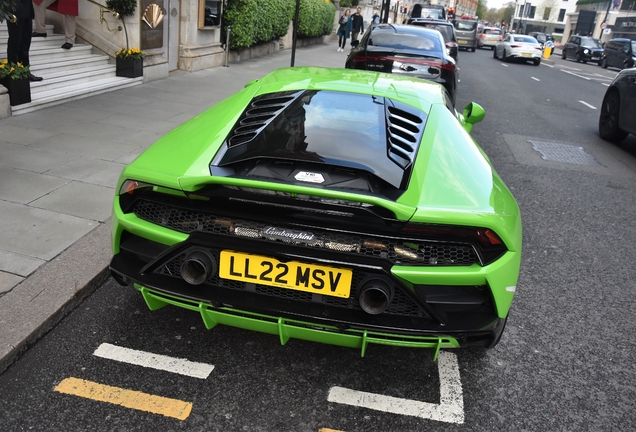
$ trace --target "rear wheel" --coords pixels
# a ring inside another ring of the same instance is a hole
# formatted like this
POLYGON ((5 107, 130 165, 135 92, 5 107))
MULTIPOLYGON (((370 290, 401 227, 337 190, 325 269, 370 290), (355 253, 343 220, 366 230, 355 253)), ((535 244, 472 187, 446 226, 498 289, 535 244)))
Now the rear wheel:
POLYGON ((493 51, 493 57, 494 59, 498 59, 497 52, 497 51, 495 48, 493 51))
POLYGON ((606 68, 608 67, 606 58, 602 58, 599 63, 599 66, 603 67, 601 68, 606 68))
POLYGON ((472 51, 474 53, 476 50, 475 46, 474 48, 473 46, 471 49, 471 53, 472 51))
POLYGON ((566 53, 565 49, 563 49, 562 54, 562 58, 564 61, 567 57, 566 58, 566 53))
POLYGON ((540 59, 535 59, 533 62, 533 63, 535 66, 539 66, 541 61, 540 59))
POLYGON ((618 92, 614 90, 606 95, 603 101, 599 121, 599 134, 602 139, 612 142, 619 143, 627 137, 628 133, 619 128, 620 102, 620 96, 618 92))

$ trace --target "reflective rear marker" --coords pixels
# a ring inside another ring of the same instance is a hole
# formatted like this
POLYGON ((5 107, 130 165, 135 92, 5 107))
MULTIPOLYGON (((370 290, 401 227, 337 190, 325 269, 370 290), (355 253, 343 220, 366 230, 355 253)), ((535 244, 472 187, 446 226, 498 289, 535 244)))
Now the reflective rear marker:
POLYGON ((89 381, 71 377, 63 380, 54 390, 60 393, 77 396, 97 401, 108 403, 155 414, 159 414, 181 420, 185 420, 190 414, 192 410, 192 403, 148 394, 136 391, 109 386, 89 381))
POLYGON ((209 364, 194 362, 185 359, 175 358, 163 355, 150 353, 117 346, 106 343, 102 343, 93 354, 99 357, 126 363, 170 372, 201 379, 206 379, 214 368, 214 366, 209 364))

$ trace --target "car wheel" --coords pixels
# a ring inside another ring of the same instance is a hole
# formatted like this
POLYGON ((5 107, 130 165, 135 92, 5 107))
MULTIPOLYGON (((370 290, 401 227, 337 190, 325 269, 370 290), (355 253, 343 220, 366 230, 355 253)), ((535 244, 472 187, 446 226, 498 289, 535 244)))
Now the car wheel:
POLYGON ((497 52, 497 51, 495 48, 493 51, 493 57, 494 59, 498 59, 497 52))
POLYGON ((566 53, 565 49, 563 49, 562 54, 562 59, 565 60, 566 60, 567 56, 566 58, 566 53))
POLYGON ((540 59, 535 59, 533 62, 533 63, 535 66, 539 66, 541 61, 540 59))
POLYGON ((471 53, 472 51, 474 53, 476 50, 475 46, 474 48, 473 46, 471 49, 471 53))
POLYGON ((580 53, 576 53, 575 57, 575 61, 577 62, 581 62, 581 58, 580 53))
POLYGON ((602 58, 599 63, 599 66, 603 67, 601 68, 606 68, 608 67, 606 58, 602 58))
POLYGON ((618 92, 614 90, 606 95, 602 103, 599 121, 599 134, 602 139, 612 142, 619 143, 627 137, 628 133, 619 128, 620 102, 620 96, 618 92))

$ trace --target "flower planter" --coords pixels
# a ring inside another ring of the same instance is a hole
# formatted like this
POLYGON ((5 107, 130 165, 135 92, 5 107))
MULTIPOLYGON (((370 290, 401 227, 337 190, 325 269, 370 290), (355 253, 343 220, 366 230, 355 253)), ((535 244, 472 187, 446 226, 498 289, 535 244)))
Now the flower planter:
POLYGON ((124 59, 116 58, 116 76, 123 77, 134 78, 138 77, 143 76, 143 59, 124 59))
POLYGON ((28 78, 19 80, 13 80, 9 77, 5 77, 0 80, 0 85, 4 85, 8 91, 10 101, 10 105, 13 106, 27 103, 31 102, 30 83, 28 78))

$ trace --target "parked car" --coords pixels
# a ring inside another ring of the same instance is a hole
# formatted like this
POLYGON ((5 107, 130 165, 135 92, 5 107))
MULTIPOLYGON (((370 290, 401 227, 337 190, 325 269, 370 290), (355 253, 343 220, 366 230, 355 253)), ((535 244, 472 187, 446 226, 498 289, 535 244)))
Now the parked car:
POLYGON ((609 41, 605 44, 604 50, 598 64, 604 68, 611 67, 616 67, 621 69, 634 67, 636 63, 636 41, 623 38, 617 38, 609 41))
POLYGON ((413 20, 410 25, 412 25, 424 27, 439 31, 442 35, 449 54, 454 58, 457 63, 458 59, 458 42, 453 24, 446 21, 425 19, 418 18, 413 20))
POLYGON ((117 184, 113 210, 113 257, 109 265, 116 280, 139 290, 150 310, 170 305, 198 312, 208 329, 221 324, 274 335, 281 345, 294 338, 354 348, 363 353, 372 344, 419 348, 493 347, 500 340, 517 285, 522 251, 522 227, 518 205, 482 150, 469 135, 470 129, 486 115, 480 106, 471 102, 461 114, 455 111, 441 85, 404 76, 338 68, 298 67, 280 69, 252 82, 236 94, 171 131, 124 168, 117 184))
POLYGON ((478 22, 477 20, 461 19, 456 19, 452 21, 454 27, 458 45, 457 47, 475 52, 477 45, 477 34, 478 22))
POLYGON ((578 62, 586 63, 589 61, 593 61, 597 62, 600 60, 603 50, 599 40, 591 37, 581 36, 576 35, 570 37, 566 44, 562 48, 562 59, 571 58, 578 62))
POLYGON ((496 46, 493 53, 493 57, 496 59, 502 59, 508 61, 514 59, 518 59, 526 61, 532 61, 535 66, 539 65, 541 61, 543 49, 537 40, 531 36, 508 33, 496 46))
MULTIPOLYGON (((546 43, 553 41, 552 35, 539 32, 532 32, 528 35, 535 38, 538 41, 542 48, 543 49, 545 49, 546 43)), ((553 51, 549 54, 552 55, 553 51)))
POLYGON ((601 106, 599 122, 599 134, 602 139, 617 143, 622 141, 630 134, 636 134, 636 68, 631 68, 620 71, 607 89, 601 106))
POLYGON ((444 85, 454 105, 458 78, 458 71, 455 60, 448 54, 443 37, 439 31, 420 26, 410 25, 379 24, 368 28, 358 45, 349 52, 344 68, 368 70, 409 76, 436 82, 444 85))
POLYGON ((503 33, 501 29, 494 27, 484 27, 479 34, 478 39, 478 47, 481 48, 488 47, 494 49, 497 43, 502 40, 503 33))
POLYGON ((432 19, 447 20, 446 9, 443 5, 436 4, 432 4, 428 3, 417 3, 412 6, 408 12, 408 16, 407 23, 410 23, 411 20, 418 18, 432 19))

